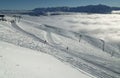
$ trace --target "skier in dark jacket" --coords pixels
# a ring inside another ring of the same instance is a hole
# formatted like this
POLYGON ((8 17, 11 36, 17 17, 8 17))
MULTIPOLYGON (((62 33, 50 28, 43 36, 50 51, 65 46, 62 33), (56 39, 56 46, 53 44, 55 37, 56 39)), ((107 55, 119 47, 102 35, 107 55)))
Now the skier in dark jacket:
POLYGON ((67 47, 66 49, 68 50, 70 48, 67 47))

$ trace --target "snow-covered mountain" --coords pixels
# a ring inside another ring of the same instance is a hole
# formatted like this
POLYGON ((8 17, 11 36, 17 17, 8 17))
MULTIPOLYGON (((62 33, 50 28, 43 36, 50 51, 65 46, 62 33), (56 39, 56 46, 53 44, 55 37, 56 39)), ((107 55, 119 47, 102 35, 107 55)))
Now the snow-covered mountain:
POLYGON ((74 13, 67 15, 45 16, 33 16, 21 15, 21 18, 18 17, 6 16, 7 21, 0 21, 0 49, 1 47, 0 56, 0 63, 1 61, 0 70, 0 77, 5 78, 16 78, 17 76, 24 78, 35 78, 39 77, 48 78, 55 78, 53 77, 62 78, 74 78, 72 77, 79 78, 95 78, 93 77, 102 78, 120 78, 120 46, 119 41, 120 43, 119 30, 120 29, 119 20, 120 16, 116 14, 89 14, 74 13), (43 66, 41 70, 37 70, 41 67, 41 65, 43 66), (13 45, 9 44, 11 43, 15 45, 13 45), (46 74, 47 75, 42 75, 42 74, 46 74), (50 56, 54 56, 54 58, 52 57, 50 56), (72 67, 74 68, 70 68, 70 66, 72 67), (20 48, 23 47, 25 48, 20 48), (27 48, 29 49, 24 49, 27 48), (31 49, 33 50, 28 50, 31 49), (31 51, 34 50, 36 51, 31 51), (42 54, 45 53, 47 54, 42 54), (34 64, 36 65, 31 65, 34 64))

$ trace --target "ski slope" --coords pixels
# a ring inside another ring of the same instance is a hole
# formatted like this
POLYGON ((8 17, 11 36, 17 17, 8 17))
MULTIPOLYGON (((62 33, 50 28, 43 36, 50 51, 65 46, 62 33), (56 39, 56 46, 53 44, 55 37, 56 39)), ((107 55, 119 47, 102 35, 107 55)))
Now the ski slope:
MULTIPOLYGON (((19 21, 11 22, 9 22, 15 18, 11 17, 5 17, 10 20, 5 22, 0 22, 0 41, 11 43, 15 45, 27 48, 48 54, 53 56, 65 64, 74 68, 80 71, 79 73, 85 73, 81 75, 84 75, 91 78, 97 77, 98 78, 119 78, 120 76, 120 47, 118 41, 119 43, 119 27, 120 29, 118 22, 120 17, 116 14, 110 14, 105 15, 95 14, 90 15, 84 14, 74 14, 70 15, 66 15, 48 16, 42 16, 38 17, 30 16, 22 16, 23 18, 19 21), (114 36, 115 37, 110 37, 106 35, 114 36), (103 20, 103 16, 104 18, 106 20, 103 20), (111 19, 109 18, 114 18, 115 19, 111 19), (119 26, 114 26, 114 25, 118 25, 119 26), (107 31, 103 33, 103 31, 107 31)), ((75 78, 85 78, 83 77, 74 75, 75 78)), ((73 75, 69 77, 73 78, 73 75)), ((65 76, 61 78, 66 78, 65 76)), ((22 53, 24 54, 26 51, 22 53)), ((46 77, 44 78, 49 78, 47 77, 46 77)))
POLYGON ((77 71, 79 70, 74 69, 69 66, 65 64, 64 64, 58 60, 49 55, 36 51, 35 51, 28 49, 19 47, 8 43, 2 42, 0 40, 0 50, 1 48, 0 53, 0 78, 74 78, 72 77, 79 78, 92 78, 88 76, 84 73, 77 71))

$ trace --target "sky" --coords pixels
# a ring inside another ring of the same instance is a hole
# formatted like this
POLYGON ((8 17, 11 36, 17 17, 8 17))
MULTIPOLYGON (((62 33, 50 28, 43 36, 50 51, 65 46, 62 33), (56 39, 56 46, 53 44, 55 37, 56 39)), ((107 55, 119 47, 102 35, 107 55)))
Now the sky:
POLYGON ((92 5, 99 4, 103 4, 111 6, 115 6, 120 7, 120 0, 0 0, 1 1, 0 4, 0 9, 11 10, 9 9, 14 10, 29 10, 40 7, 53 7, 68 6, 72 7, 79 6, 92 5))

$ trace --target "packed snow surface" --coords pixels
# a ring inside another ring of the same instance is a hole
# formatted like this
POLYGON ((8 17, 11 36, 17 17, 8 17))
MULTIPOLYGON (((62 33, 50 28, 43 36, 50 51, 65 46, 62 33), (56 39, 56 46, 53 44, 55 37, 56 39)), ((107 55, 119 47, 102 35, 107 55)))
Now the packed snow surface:
POLYGON ((0 40, 0 78, 75 78, 73 77, 78 78, 92 78, 86 75, 84 75, 86 74, 78 71, 79 70, 74 69, 69 66, 64 64, 51 56, 40 52, 34 51, 29 49, 23 48, 9 44, 10 43, 1 42, 0 40))
POLYGON ((10 16, 6 16, 7 21, 1 21, 0 24, 0 44, 1 48, 2 48, 0 52, 1 56, 1 65, 0 69, 4 70, 5 72, 1 72, 0 74, 3 78, 7 78, 8 77, 13 78, 17 76, 18 74, 23 78, 29 77, 34 78, 40 77, 47 78, 55 78, 53 77, 62 78, 78 78, 95 78, 93 77, 102 78, 120 78, 120 43, 119 45, 120 39, 120 25, 119 20, 120 22, 120 16, 117 14, 73 14, 75 13, 68 15, 43 16, 24 16, 23 14, 21 19, 18 18, 17 17, 15 21, 12 21, 16 18, 10 16), (25 48, 28 48, 37 51, 32 51, 25 48), (12 43, 13 44, 18 46, 14 46, 8 43, 12 43), (55 58, 48 56, 51 55, 55 57, 55 58), (9 50, 3 46, 7 46, 9 50), (54 66, 50 64, 54 64, 56 66, 54 66), (38 74, 40 73, 44 75, 42 75, 38 74), (3 43, 5 42, 9 42, 7 43, 3 43), (25 47, 23 48, 19 48, 21 47, 25 47), (6 57, 4 60, 4 56, 6 57), (72 67, 74 68, 70 68, 70 66, 72 67), (9 69, 12 71, 8 71, 9 69), (18 70, 18 72, 14 72, 18 70), (9 74, 7 75, 3 75, 5 74, 9 74), (70 74, 73 73, 73 75, 70 74), (42 54, 45 53, 47 54, 42 54), (40 67, 43 66, 42 68, 40 67), (42 70, 37 70, 40 69, 42 70), (63 73, 66 72, 68 73, 63 73))

